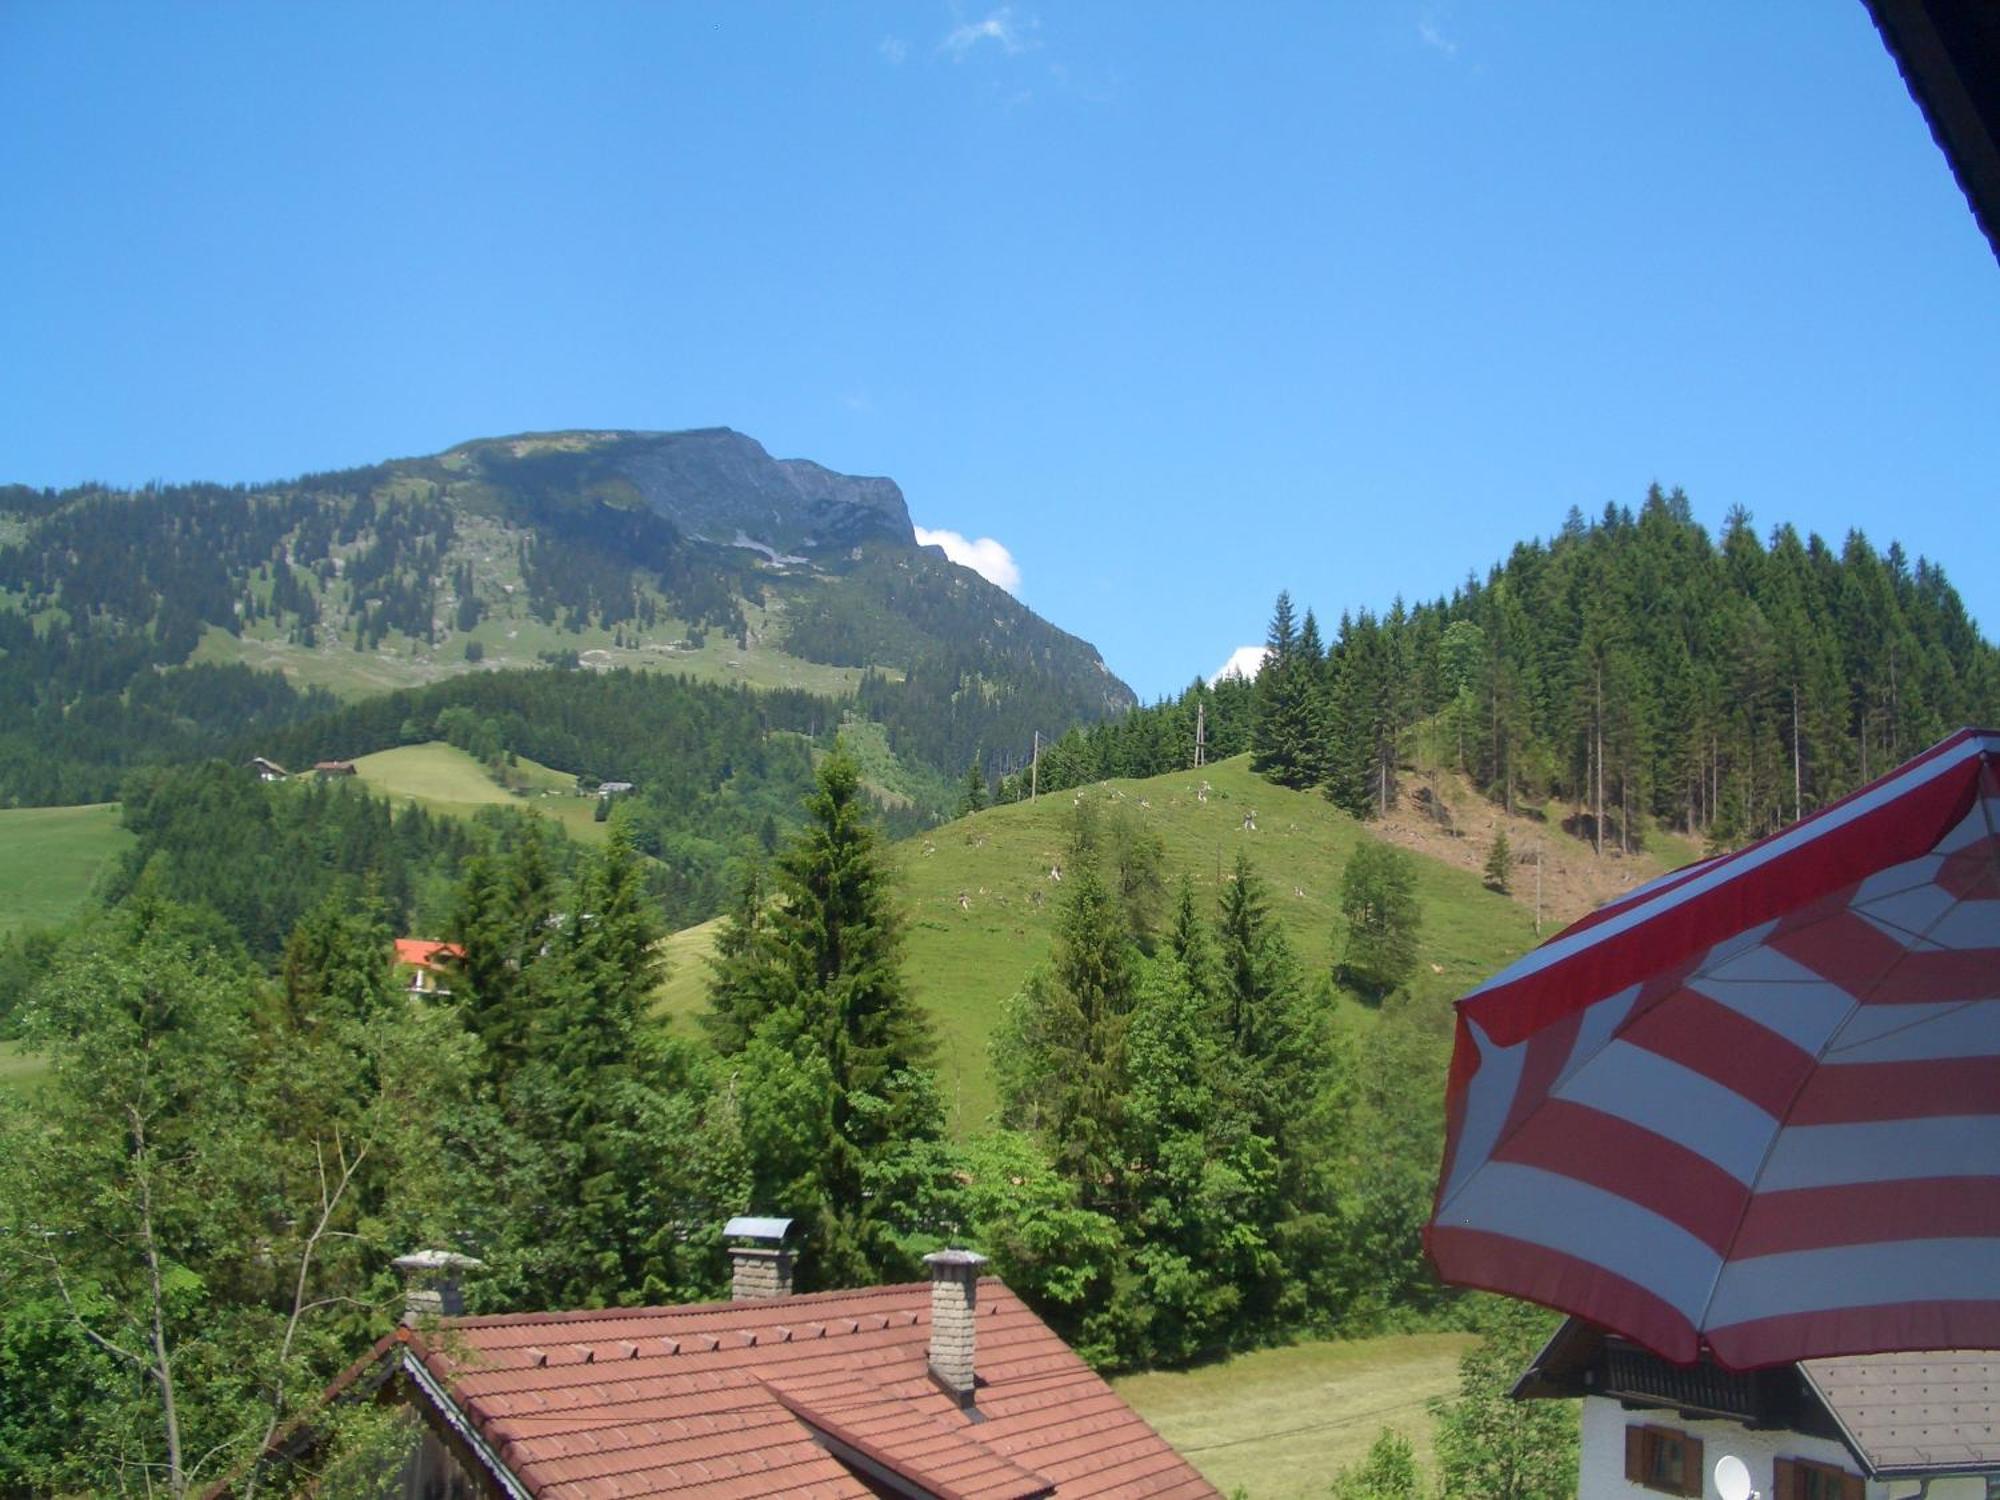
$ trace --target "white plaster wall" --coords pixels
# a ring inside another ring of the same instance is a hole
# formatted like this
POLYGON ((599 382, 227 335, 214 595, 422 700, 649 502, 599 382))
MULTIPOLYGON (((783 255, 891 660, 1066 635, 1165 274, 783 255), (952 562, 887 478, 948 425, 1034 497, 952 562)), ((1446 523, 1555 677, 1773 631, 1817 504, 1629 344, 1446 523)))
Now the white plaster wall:
MULTIPOLYGON (((1757 1495, 1772 1500, 1773 1460, 1779 1457, 1801 1458, 1834 1465, 1851 1473, 1858 1472, 1852 1457, 1838 1441, 1773 1430, 1752 1430, 1724 1419, 1684 1421, 1675 1411, 1627 1410, 1615 1399, 1592 1396, 1583 1400, 1578 1500, 1661 1500, 1661 1493, 1627 1481, 1624 1476, 1625 1430, 1629 1425, 1654 1425, 1682 1430, 1703 1441, 1704 1495, 1707 1500, 1719 1500, 1714 1481, 1714 1465, 1726 1452, 1743 1459, 1757 1495)), ((1867 1487, 1868 1500, 1886 1500, 1898 1492, 1871 1480, 1867 1487)))

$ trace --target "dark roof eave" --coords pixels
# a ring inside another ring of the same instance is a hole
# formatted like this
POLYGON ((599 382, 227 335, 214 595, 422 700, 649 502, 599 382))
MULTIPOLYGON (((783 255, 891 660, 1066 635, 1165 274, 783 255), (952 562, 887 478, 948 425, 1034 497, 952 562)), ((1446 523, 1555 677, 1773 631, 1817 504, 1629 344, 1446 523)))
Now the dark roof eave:
POLYGON ((1881 36, 1927 122, 1996 258, 2000 260, 2000 14, 1985 0, 1864 0, 1881 36))

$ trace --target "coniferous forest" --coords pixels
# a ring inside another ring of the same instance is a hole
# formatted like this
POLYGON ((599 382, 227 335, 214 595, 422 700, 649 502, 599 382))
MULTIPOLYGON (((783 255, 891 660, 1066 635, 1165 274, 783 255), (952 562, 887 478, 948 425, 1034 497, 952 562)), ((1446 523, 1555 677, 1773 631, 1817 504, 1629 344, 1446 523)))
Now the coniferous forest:
MULTIPOLYGON (((1637 512, 1611 505, 1593 522, 1574 510, 1554 539, 1520 544, 1505 561, 1436 602, 1343 614, 1330 630, 1281 593, 1270 627, 1267 661, 1255 683, 1196 684, 1175 700, 1071 733, 1042 756, 1042 789, 1081 785, 1110 775, 1151 775, 1191 762, 1197 706, 1204 710, 1210 759, 1249 749, 1259 772, 1286 786, 1315 787, 1359 818, 1383 810, 1410 769, 1460 770, 1505 805, 1562 803, 1598 848, 1628 846, 1654 825, 1731 846, 1762 835, 1854 789, 1963 724, 2000 720, 2000 652, 1977 632, 1940 565, 1850 534, 1838 548, 1782 525, 1761 537, 1747 512, 1733 510, 1718 541, 1694 521, 1685 495, 1651 489, 1637 512)), ((1018 776, 1001 786, 1003 798, 1027 793, 1018 776)))

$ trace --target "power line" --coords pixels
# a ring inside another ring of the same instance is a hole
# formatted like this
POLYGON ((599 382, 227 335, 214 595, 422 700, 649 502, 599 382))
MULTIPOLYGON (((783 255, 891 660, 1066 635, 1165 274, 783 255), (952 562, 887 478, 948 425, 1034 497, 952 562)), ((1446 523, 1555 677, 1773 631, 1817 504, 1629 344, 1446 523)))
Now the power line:
POLYGON ((1195 1446, 1174 1445, 1181 1454, 1193 1454, 1349 1425, 1370 1418, 1428 1405, 1427 1399, 1416 1401, 1406 1401, 1321 1422, 1195 1446))

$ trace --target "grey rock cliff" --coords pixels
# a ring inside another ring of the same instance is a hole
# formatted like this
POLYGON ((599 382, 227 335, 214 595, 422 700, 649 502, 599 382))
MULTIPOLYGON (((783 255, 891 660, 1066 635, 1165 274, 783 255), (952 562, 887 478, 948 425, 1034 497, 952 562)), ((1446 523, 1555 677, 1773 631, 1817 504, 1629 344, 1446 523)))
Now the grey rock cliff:
POLYGON ((784 553, 847 548, 875 537, 910 543, 914 533, 903 494, 892 479, 843 475, 808 460, 775 460, 756 440, 727 428, 661 433, 622 433, 611 436, 604 453, 650 507, 685 531, 723 544, 735 541, 738 533, 784 553))

